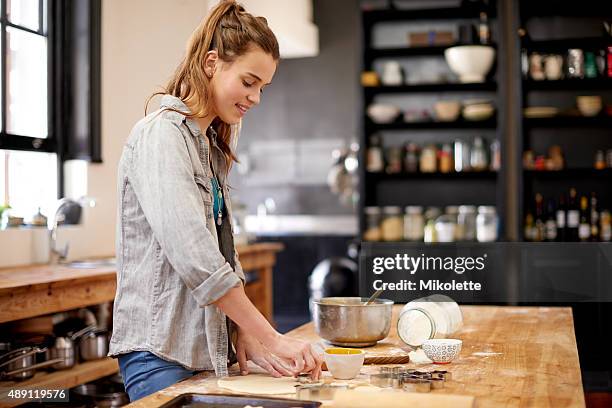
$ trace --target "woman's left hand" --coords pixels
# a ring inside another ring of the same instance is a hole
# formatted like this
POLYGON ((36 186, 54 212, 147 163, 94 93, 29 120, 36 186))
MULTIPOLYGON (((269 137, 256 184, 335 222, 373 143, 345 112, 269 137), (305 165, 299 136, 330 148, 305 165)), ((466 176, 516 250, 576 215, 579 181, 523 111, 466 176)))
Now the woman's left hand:
POLYGON ((248 370, 247 361, 249 360, 268 372, 271 375, 275 377, 290 376, 297 374, 289 370, 280 357, 273 355, 266 349, 264 345, 252 336, 239 329, 236 344, 236 352, 240 370, 242 375, 248 375, 248 370))

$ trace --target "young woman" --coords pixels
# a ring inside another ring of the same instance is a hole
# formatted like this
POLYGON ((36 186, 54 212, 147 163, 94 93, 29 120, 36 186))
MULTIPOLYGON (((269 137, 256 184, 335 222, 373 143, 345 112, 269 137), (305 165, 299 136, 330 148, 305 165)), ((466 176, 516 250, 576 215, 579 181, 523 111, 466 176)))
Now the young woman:
POLYGON ((304 371, 318 379, 322 361, 310 344, 279 334, 246 297, 244 290, 244 275, 234 246, 227 176, 235 157, 236 127, 249 109, 259 104, 262 91, 272 80, 279 59, 278 42, 263 17, 254 17, 233 1, 222 1, 195 30, 189 41, 185 58, 166 87, 160 109, 148 115, 135 125, 126 143, 119 163, 117 248, 118 270, 113 329, 109 355, 118 357, 127 392, 133 401, 164 388, 201 370, 214 370, 217 376, 228 375, 228 365, 238 361, 242 374, 248 373, 246 360, 250 360, 274 376, 291 376, 304 371))

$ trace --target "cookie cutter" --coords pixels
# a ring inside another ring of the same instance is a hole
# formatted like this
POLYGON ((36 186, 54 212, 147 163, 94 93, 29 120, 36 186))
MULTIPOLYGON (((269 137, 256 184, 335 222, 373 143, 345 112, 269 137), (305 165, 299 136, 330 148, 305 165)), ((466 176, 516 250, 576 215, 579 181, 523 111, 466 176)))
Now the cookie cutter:
POLYGON ((407 392, 428 393, 432 390, 432 381, 427 379, 423 379, 410 377, 406 377, 402 383, 402 389, 407 392))
POLYGON ((333 400, 334 395, 337 390, 344 389, 349 389, 349 384, 343 384, 342 385, 336 384, 326 384, 319 383, 315 384, 302 384, 296 386, 296 390, 297 398, 301 400, 333 400))

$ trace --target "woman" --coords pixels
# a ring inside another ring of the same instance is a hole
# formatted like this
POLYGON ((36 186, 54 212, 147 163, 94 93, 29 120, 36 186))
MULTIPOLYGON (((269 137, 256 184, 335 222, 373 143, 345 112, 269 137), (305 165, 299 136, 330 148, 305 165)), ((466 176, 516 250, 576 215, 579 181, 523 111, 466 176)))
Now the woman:
POLYGON ((226 179, 232 162, 236 160, 232 147, 237 135, 233 130, 248 110, 259 103, 263 88, 271 82, 279 59, 278 42, 263 17, 254 17, 233 1, 222 1, 196 29, 190 38, 185 58, 166 87, 159 110, 148 115, 135 125, 125 145, 119 165, 117 246, 118 270, 113 329, 109 355, 117 357, 130 399, 134 401, 192 375, 199 370, 214 370, 217 376, 228 375, 228 366, 237 360, 242 374, 248 374, 247 360, 251 360, 275 377, 290 376, 306 371, 315 379, 320 375, 322 359, 307 343, 279 334, 245 296, 244 275, 235 250, 231 222, 231 207, 226 179))

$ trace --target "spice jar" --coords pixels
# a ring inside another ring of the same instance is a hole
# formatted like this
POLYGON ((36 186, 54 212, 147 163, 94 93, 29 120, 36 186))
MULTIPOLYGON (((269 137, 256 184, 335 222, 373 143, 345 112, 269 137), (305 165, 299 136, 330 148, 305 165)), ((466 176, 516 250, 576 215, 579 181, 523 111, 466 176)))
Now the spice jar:
POLYGON ((598 170, 601 170, 606 168, 606 162, 603 150, 597 150, 596 153, 595 157, 594 168, 598 170))
POLYGON ((440 209, 436 207, 428 207, 425 212, 424 242, 430 243, 437 242, 436 230, 435 229, 435 220, 441 213, 440 209))
POLYGON ((435 222, 435 229, 437 238, 437 242, 455 242, 456 224, 456 220, 453 216, 448 214, 444 214, 437 218, 435 222))
POLYGON ((470 166, 472 170, 477 171, 483 171, 487 169, 488 165, 487 160, 487 155, 483 143, 483 139, 480 137, 475 137, 473 146, 471 150, 470 161, 470 166))
POLYGON ((437 148, 433 145, 428 145, 421 151, 420 162, 419 160, 420 167, 420 171, 424 173, 433 173, 437 171, 437 148))
POLYGON ((365 215, 365 231, 363 237, 364 241, 379 241, 382 239, 381 224, 381 211, 379 207, 365 207, 364 211, 365 215))
POLYGON ((387 174, 396 174, 402 172, 402 148, 394 146, 387 149, 387 165, 385 169, 387 174))
POLYGON ((456 140, 454 143, 454 166, 456 172, 469 171, 470 169, 470 148, 469 144, 461 140, 456 140))
POLYGON ((422 345, 425 340, 436 338, 446 338, 461 329, 463 323, 462 314, 458 304, 447 296, 437 294, 414 300, 406 304, 402 309, 398 317, 397 330, 398 335, 403 342, 412 347, 417 347, 422 345))
POLYGON ((404 239, 408 241, 423 241, 424 235, 424 228, 425 220, 423 214, 423 208, 420 206, 405 206, 404 227, 404 239))
POLYGON ((419 161, 418 154, 418 146, 413 142, 407 144, 405 149, 404 166, 406 172, 410 173, 414 173, 418 171, 418 165, 419 161))
POLYGON ((567 78, 577 78, 581 79, 584 78, 584 54, 582 49, 568 49, 567 62, 566 64, 567 68, 567 78))
POLYGON ((439 171, 442 173, 450 173, 453 169, 453 156, 452 147, 448 144, 444 144, 440 152, 439 163, 439 171))
POLYGON ((369 172, 373 172, 375 173, 382 172, 384 168, 384 160, 382 146, 382 141, 379 135, 375 134, 375 135, 370 136, 370 144, 367 150, 366 161, 366 170, 369 172))
POLYGON ((403 228, 403 220, 401 207, 395 206, 387 206, 383 208, 383 214, 381 226, 382 239, 385 241, 401 241, 404 235, 403 228))
POLYGON ((457 226, 457 235, 459 240, 471 241, 475 241, 476 237, 476 207, 469 205, 463 205, 459 207, 458 211, 457 226))
POLYGON ((497 240, 498 236, 498 218, 495 206, 478 206, 478 214, 476 218, 476 235, 478 242, 493 242, 497 240))

